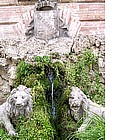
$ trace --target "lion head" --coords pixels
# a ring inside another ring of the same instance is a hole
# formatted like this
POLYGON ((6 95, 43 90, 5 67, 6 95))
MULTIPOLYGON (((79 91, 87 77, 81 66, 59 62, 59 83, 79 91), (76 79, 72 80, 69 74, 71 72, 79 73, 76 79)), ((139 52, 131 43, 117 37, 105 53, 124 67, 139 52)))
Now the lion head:
POLYGON ((71 114, 74 118, 77 122, 81 117, 85 117, 87 110, 87 106, 88 108, 87 103, 87 98, 85 94, 77 87, 71 87, 71 91, 72 90, 69 97, 69 102, 71 113, 71 114))
POLYGON ((27 118, 29 114, 32 110, 33 104, 32 100, 32 96, 30 94, 31 88, 27 88, 26 86, 20 85, 16 88, 15 88, 12 90, 10 95, 7 100, 10 106, 9 109, 10 107, 9 113, 10 111, 10 117, 18 117, 20 115, 25 115, 23 116, 27 118))

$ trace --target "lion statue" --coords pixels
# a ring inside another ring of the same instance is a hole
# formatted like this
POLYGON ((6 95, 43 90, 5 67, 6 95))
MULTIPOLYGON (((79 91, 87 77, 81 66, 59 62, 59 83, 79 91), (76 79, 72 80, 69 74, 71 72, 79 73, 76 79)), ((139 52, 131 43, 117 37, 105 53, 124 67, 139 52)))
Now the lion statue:
POLYGON ((69 97, 69 103, 71 115, 73 116, 76 121, 80 120, 81 117, 85 118, 83 123, 78 130, 79 132, 84 131, 89 121, 89 119, 87 119, 95 114, 98 115, 102 117, 105 117, 105 108, 93 102, 89 99, 87 97, 78 87, 71 87, 71 91, 72 90, 69 97))
POLYGON ((13 89, 10 94, 11 95, 7 98, 6 102, 1 105, 0 106, 0 124, 5 127, 5 128, 7 131, 9 135, 14 136, 18 135, 15 131, 13 126, 12 123, 14 120, 18 120, 16 119, 21 115, 22 115, 26 118, 30 117, 29 116, 30 111, 31 112, 33 107, 32 96, 30 94, 31 88, 27 88, 26 86, 20 85, 18 87, 13 89))

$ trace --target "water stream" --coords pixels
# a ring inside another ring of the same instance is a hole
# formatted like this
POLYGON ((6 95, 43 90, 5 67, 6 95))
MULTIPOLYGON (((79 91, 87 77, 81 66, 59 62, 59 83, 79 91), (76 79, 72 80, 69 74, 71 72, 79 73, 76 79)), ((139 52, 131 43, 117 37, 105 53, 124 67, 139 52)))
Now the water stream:
POLYGON ((55 108, 54 103, 54 99, 53 95, 55 95, 53 93, 54 89, 53 91, 53 86, 54 84, 52 82, 52 95, 51 93, 52 97, 52 115, 54 119, 55 117, 55 108))
POLYGON ((54 120, 55 117, 55 112, 54 99, 54 81, 53 83, 54 76, 52 70, 48 76, 49 80, 51 84, 51 92, 52 106, 52 116, 54 120))

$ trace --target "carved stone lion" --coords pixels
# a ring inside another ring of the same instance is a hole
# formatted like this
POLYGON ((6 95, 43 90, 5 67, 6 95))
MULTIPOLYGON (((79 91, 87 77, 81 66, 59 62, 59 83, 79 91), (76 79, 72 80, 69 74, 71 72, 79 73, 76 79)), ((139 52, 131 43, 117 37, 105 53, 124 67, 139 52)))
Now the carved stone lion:
POLYGON ((29 116, 29 114, 32 110, 33 104, 32 100, 32 96, 30 94, 31 88, 27 88, 26 86, 20 85, 18 87, 13 89, 11 92, 10 96, 7 98, 6 102, 1 105, 0 106, 0 124, 5 127, 9 135, 17 135, 17 133, 16 133, 12 124, 12 121, 16 120, 20 115, 22 115, 26 118, 30 117, 29 116))
POLYGON ((84 131, 87 125, 89 120, 88 121, 88 117, 93 116, 94 114, 98 115, 102 117, 105 117, 105 111, 104 107, 101 106, 93 102, 89 99, 87 97, 78 87, 71 87, 71 91, 72 90, 69 97, 69 102, 71 114, 77 122, 81 117, 85 118, 84 122, 83 123, 79 129, 78 127, 78 131, 84 131))

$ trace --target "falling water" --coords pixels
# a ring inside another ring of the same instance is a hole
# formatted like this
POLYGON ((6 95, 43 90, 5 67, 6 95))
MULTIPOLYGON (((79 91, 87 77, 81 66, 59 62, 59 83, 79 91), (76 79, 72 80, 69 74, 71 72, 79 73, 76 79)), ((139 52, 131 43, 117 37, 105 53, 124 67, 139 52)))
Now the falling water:
POLYGON ((52 81, 52 95, 51 93, 52 97, 52 115, 54 119, 55 117, 55 108, 54 103, 53 90, 53 85, 54 85, 52 81))
POLYGON ((53 77, 53 72, 51 72, 48 76, 49 80, 51 84, 51 89, 52 93, 51 91, 52 103, 52 115, 54 119, 55 117, 55 112, 54 99, 54 85, 53 81, 54 75, 53 77))

